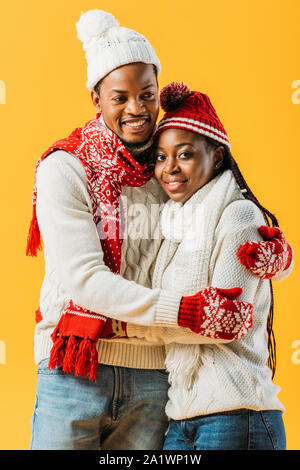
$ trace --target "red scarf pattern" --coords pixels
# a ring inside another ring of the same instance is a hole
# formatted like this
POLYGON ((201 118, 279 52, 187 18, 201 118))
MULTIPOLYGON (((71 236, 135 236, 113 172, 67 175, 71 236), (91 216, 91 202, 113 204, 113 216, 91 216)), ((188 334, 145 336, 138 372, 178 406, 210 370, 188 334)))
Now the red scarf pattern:
MULTIPOLYGON (((38 250, 42 249, 41 236, 36 215, 37 190, 36 185, 36 172, 40 163, 55 150, 65 150, 79 159, 85 169, 88 185, 88 190, 92 204, 94 223, 100 227, 101 233, 99 234, 105 263, 112 272, 119 274, 121 265, 122 229, 122 212, 120 206, 121 186, 141 186, 148 182, 153 175, 153 170, 149 170, 146 164, 141 166, 128 151, 117 136, 100 122, 100 113, 95 118, 87 122, 84 127, 75 129, 66 139, 58 140, 46 151, 36 163, 34 175, 34 184, 32 196, 33 206, 33 213, 28 234, 26 256, 36 256, 38 250)), ((48 367, 52 369, 60 365, 65 372, 87 377, 91 380, 95 380, 98 364, 98 355, 96 344, 99 338, 107 336, 112 331, 111 320, 99 314, 90 311, 77 305, 70 299, 58 323, 51 336, 53 343, 48 367)), ((36 313, 37 320, 42 320, 39 308, 36 313)), ((122 328, 126 330, 126 324, 122 321, 122 328)))

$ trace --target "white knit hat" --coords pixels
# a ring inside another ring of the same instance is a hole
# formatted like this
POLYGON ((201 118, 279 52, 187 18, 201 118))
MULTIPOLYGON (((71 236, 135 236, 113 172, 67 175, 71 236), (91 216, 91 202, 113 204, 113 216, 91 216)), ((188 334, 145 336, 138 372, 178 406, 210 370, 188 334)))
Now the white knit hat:
POLYGON ((101 79, 113 70, 123 65, 138 62, 155 65, 157 70, 158 75, 161 70, 161 66, 153 48, 146 38, 140 34, 132 30, 119 26, 119 24, 112 14, 96 9, 82 14, 79 20, 76 24, 78 38, 83 42, 83 48, 86 53, 87 66, 87 89, 92 90, 97 83, 101 79))

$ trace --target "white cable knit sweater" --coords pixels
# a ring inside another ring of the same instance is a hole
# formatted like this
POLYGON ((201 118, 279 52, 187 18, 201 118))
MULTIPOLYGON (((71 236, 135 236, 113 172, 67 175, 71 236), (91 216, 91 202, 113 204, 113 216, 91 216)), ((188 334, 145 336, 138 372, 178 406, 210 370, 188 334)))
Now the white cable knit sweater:
MULTIPOLYGON (((215 178, 196 193, 183 205, 170 200, 166 205, 162 213, 162 226, 164 235, 168 238, 163 241, 156 262, 153 278, 153 288, 169 289, 184 295, 191 295, 208 286, 223 288, 241 287, 244 291, 238 300, 248 301, 254 305, 253 326, 241 340, 231 342, 208 340, 183 328, 156 328, 156 338, 163 338, 168 345, 168 353, 166 362, 170 375, 169 399, 165 410, 169 417, 176 420, 189 418, 200 415, 241 408, 258 410, 269 409, 285 410, 277 396, 280 388, 272 383, 270 370, 266 365, 268 354, 266 335, 266 324, 270 303, 270 290, 269 281, 260 279, 242 266, 237 257, 237 252, 240 245, 247 241, 261 240, 257 228, 265 223, 261 212, 252 202, 245 200, 230 170, 215 178)), ((139 328, 139 336, 151 337, 153 330, 139 328)), ((280 277, 285 277, 291 268, 280 277)))
MULTIPOLYGON (((197 344, 213 342, 209 339, 195 334, 184 328, 177 328, 177 317, 181 296, 193 294, 188 279, 193 270, 193 257, 182 257, 174 274, 172 261, 168 266, 179 244, 169 246, 166 260, 165 253, 165 241, 157 259, 153 290, 149 274, 150 268, 157 255, 161 242, 161 235, 158 230, 154 239, 138 236, 125 238, 122 248, 121 276, 111 273, 105 265, 96 226, 93 221, 91 203, 87 189, 85 170, 77 159, 63 151, 57 151, 41 162, 37 172, 37 218, 44 243, 45 275, 40 295, 40 306, 43 319, 36 326, 34 345, 36 363, 49 357, 52 344, 50 336, 67 302, 71 297, 78 305, 128 323, 128 338, 109 340, 100 340, 98 344, 99 362, 112 365, 146 369, 165 369, 165 343, 197 344), (162 265, 163 276, 156 276, 162 265)), ((225 392, 216 391, 219 400, 212 397, 210 405, 204 407, 205 412, 225 407, 256 406, 282 408, 276 397, 277 390, 271 383, 269 370, 262 366, 262 358, 256 367, 256 359, 267 354, 264 336, 268 296, 266 286, 268 281, 261 281, 243 268, 237 259, 236 250, 243 241, 260 239, 256 227, 264 222, 259 211, 246 201, 242 209, 226 214, 227 224, 218 227, 215 233, 213 254, 211 258, 210 275, 218 273, 214 284, 225 288, 234 285, 247 286, 248 292, 244 291, 242 299, 250 301, 254 296, 261 305, 261 312, 256 327, 260 333, 254 337, 247 335, 248 339, 238 345, 239 353, 235 353, 235 345, 200 346, 202 362, 206 364, 201 390, 218 387, 221 381, 225 392), (234 388, 239 384, 248 386, 250 380, 256 401, 243 401, 234 388), (240 352, 248 356, 258 372, 258 379, 248 375, 244 370, 240 352), (231 263, 230 275, 212 267, 221 265, 221 259, 231 263), (251 219, 240 225, 245 210, 251 219), (221 367, 211 367, 215 362, 215 355, 221 367), (252 341, 259 346, 252 352, 252 341), (217 258, 222 246, 222 257, 217 258), (222 382, 224 376, 231 380, 222 382), (238 380, 231 375, 237 373, 238 380), (229 406, 224 402, 230 398, 229 406), (237 365, 231 370, 232 362, 237 365), (218 381, 214 379, 218 372, 218 381)), ((152 204, 157 205, 167 200, 156 179, 139 188, 122 188, 123 195, 127 196, 128 213, 133 204, 140 203, 150 211, 152 204)), ((178 405, 190 402, 185 399, 181 402, 176 388, 172 386, 167 411, 170 417, 191 415, 178 405)), ((200 413, 196 401, 192 407, 188 406, 192 413, 200 413)), ((176 258, 180 260, 180 249, 176 258)), ((291 267, 282 277, 290 272, 291 267)))
MULTIPOLYGON (((124 239, 122 249, 121 275, 112 274, 103 261, 103 256, 97 228, 93 221, 91 201, 88 193, 86 175, 82 164, 73 156, 63 151, 56 151, 41 162, 37 171, 37 217, 44 245, 45 275, 40 294, 40 308, 43 319, 37 324, 35 332, 35 363, 49 357, 52 344, 50 336, 59 319, 64 308, 70 298, 77 304, 94 312, 103 314, 119 320, 145 325, 177 325, 177 316, 181 297, 178 293, 165 291, 159 288, 152 290, 149 275, 150 268, 161 243, 161 235, 158 231, 153 239, 147 235, 135 233, 124 239)), ((146 369, 164 369, 165 350, 163 341, 135 337, 110 340, 100 340, 98 344, 99 362, 112 365, 146 369)), ((122 187, 122 194, 127 197, 128 219, 134 218, 134 210, 130 211, 132 204, 139 204, 151 214, 151 205, 162 203, 166 198, 157 181, 153 179, 140 188, 122 187)), ((158 216, 155 223, 159 223, 158 216)))

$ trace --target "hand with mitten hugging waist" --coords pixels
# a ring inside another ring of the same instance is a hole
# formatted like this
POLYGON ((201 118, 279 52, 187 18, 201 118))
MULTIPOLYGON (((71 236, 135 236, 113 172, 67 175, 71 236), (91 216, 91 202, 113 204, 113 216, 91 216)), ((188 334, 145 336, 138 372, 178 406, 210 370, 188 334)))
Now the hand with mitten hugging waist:
POLYGON ((101 334, 101 338, 109 339, 118 338, 124 338, 128 337, 127 334, 127 326, 126 322, 121 321, 113 319, 107 319, 102 332, 101 334))

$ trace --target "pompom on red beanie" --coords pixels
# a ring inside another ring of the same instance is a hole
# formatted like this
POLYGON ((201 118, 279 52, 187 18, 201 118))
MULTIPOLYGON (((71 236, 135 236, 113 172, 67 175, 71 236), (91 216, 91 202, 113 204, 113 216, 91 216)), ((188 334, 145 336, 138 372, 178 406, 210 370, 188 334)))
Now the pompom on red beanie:
POLYGON ((190 91, 189 87, 184 82, 172 82, 164 87, 161 91, 160 96, 160 103, 162 108, 165 112, 165 114, 159 123, 155 134, 155 138, 164 130, 171 128, 189 130, 194 132, 211 138, 217 141, 231 149, 231 145, 227 134, 208 96, 203 93, 195 91, 190 91))

